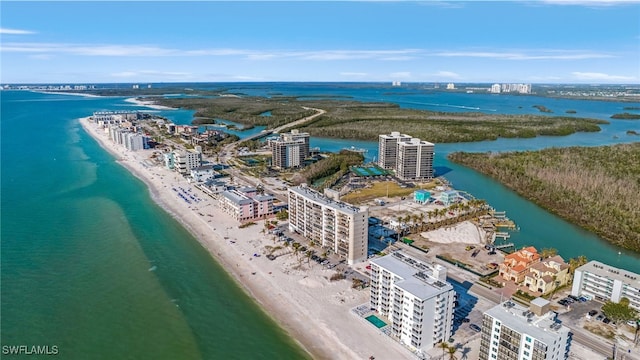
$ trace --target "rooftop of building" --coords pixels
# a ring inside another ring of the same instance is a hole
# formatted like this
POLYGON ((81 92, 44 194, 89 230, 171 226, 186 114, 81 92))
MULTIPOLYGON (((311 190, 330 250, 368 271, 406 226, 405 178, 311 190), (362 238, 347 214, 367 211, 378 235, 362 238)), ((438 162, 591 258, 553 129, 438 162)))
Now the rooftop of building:
POLYGON ((446 278, 446 269, 440 265, 436 264, 428 264, 398 251, 388 255, 372 260, 371 263, 375 264, 403 279, 394 283, 398 287, 418 298, 422 300, 431 298, 439 294, 444 293, 453 289, 452 285, 439 278, 446 278), (436 270, 439 274, 435 274, 436 270))
MULTIPOLYGON (((508 300, 486 311, 486 314, 498 320, 505 326, 519 333, 528 335, 544 343, 548 346, 553 345, 553 342, 560 336, 568 333, 569 329, 556 320, 556 313, 551 311, 541 316, 537 316, 527 308, 512 301, 508 300)), ((537 305, 541 307, 548 303, 546 300, 540 298, 532 300, 532 304, 537 305)))
POLYGON ((398 132, 393 132, 390 134, 383 134, 379 135, 380 138, 389 139, 399 139, 397 138, 409 139, 413 137, 411 136, 406 134, 402 134, 398 132))
POLYGON ((253 203, 254 200, 250 198, 240 192, 236 190, 229 190, 222 192, 222 194, 225 198, 238 205, 242 205, 249 204, 253 203))
POLYGON ((205 171, 214 170, 214 165, 203 165, 193 168, 192 167, 192 171, 205 171))
POLYGON ((640 288, 640 275, 623 269, 616 268, 600 262, 596 261, 591 261, 586 264, 576 269, 576 271, 588 272, 591 273, 615 280, 618 280, 624 283, 632 285, 636 288, 640 288))
POLYGON ((400 147, 407 147, 420 145, 427 146, 436 146, 432 143, 427 141, 421 140, 418 138, 411 138, 411 140, 406 142, 399 142, 398 145, 400 147))
POLYGON ((313 200, 321 204, 341 211, 346 213, 353 214, 361 213, 365 210, 353 205, 346 203, 333 200, 314 190, 304 185, 300 185, 295 187, 289 187, 289 191, 297 193, 297 194, 313 200))

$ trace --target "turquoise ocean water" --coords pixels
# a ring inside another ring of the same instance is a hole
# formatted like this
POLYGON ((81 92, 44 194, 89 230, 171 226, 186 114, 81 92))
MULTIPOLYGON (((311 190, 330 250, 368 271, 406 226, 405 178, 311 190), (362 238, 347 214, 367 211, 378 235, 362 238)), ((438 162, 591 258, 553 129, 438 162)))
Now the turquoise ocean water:
POLYGON ((1 258, 2 302, 1 335, 2 345, 56 345, 63 359, 248 359, 303 358, 307 356, 236 284, 185 229, 152 201, 144 184, 131 175, 84 132, 76 119, 97 110, 110 109, 123 104, 122 99, 93 99, 60 95, 48 95, 26 92, 2 92, 2 169, 1 258))
MULTIPOLYGON (((119 98, 85 98, 73 96, 4 91, 1 95, 2 156, 1 171, 1 292, 2 296, 1 339, 3 345, 57 345, 64 359, 179 359, 301 358, 307 355, 242 292, 192 236, 150 199, 145 185, 120 166, 83 131, 76 119, 100 110, 136 108, 119 98)), ((436 149, 436 168, 458 187, 484 199, 516 221, 522 229, 511 236, 515 244, 557 248, 565 258, 581 255, 640 273, 640 256, 610 245, 595 236, 552 215, 488 178, 447 161, 445 155, 452 151, 503 151, 579 145, 591 146, 639 140, 624 133, 631 128, 640 131, 640 122, 614 121, 599 133, 529 139, 513 139, 463 144, 437 144, 436 149)), ((420 92, 403 93, 403 89, 384 89, 338 84, 234 84, 234 91, 255 95, 327 95, 350 96, 356 100, 394 101, 405 107, 444 111, 481 111, 489 113, 538 113, 531 106, 539 103, 561 114, 567 109, 577 110, 577 115, 606 119, 626 106, 640 105, 609 102, 545 99, 532 96, 501 96, 420 92)), ((312 145, 329 151, 351 146, 367 147, 369 160, 377 156, 377 143, 312 138, 312 145)), ((158 112, 178 123, 190 123, 192 111, 173 110, 158 112)))

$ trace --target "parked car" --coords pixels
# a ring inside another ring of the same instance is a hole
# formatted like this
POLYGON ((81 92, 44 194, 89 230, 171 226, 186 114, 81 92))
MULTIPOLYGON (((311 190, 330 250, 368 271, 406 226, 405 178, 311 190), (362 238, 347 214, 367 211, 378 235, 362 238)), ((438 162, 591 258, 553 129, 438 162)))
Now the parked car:
POLYGON ((470 319, 469 318, 465 318, 461 320, 466 323, 470 322, 470 319))
POLYGON ((610 319, 609 319, 605 317, 602 321, 603 323, 608 324, 610 323, 610 319))
POLYGON ((590 300, 584 296, 580 296, 579 299, 581 302, 586 302, 590 300))
POLYGON ((571 295, 568 295, 567 297, 575 301, 579 301, 579 298, 575 296, 571 295))
POLYGON ((592 310, 588 312, 588 315, 592 317, 593 316, 594 316, 599 312, 596 310, 592 310))
POLYGON ((636 320, 629 320, 628 322, 627 320, 627 325, 634 327, 638 327, 636 326, 638 325, 636 320))
POLYGON ((604 315, 601 314, 597 316, 596 319, 598 321, 600 321, 604 319, 604 315))
POLYGON ((478 325, 474 324, 470 324, 469 327, 473 330, 480 333, 481 329, 478 325))

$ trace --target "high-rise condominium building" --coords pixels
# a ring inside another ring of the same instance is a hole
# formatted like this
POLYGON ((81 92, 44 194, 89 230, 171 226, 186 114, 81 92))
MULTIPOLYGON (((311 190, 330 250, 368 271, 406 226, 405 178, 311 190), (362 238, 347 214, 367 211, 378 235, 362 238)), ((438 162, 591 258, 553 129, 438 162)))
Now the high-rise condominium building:
POLYGON ((288 188, 288 196, 289 228, 322 246, 345 258, 350 265, 366 260, 367 256, 368 236, 368 208, 364 207, 360 208, 341 202, 332 200, 324 195, 305 186, 305 185, 288 188))
POLYGON ((479 359, 484 360, 556 360, 568 358, 570 344, 569 329, 557 321, 555 312, 551 311, 549 301, 541 298, 537 298, 532 301, 529 309, 510 301, 504 302, 486 311, 483 318, 479 359))
POLYGON ((446 341, 450 338, 452 333, 455 292, 451 284, 446 282, 446 268, 440 265, 426 263, 398 251, 371 261, 371 293, 370 306, 391 322, 392 335, 411 348, 417 350, 427 350, 433 348, 436 343, 446 341))
POLYGON ((407 142, 411 140, 411 136, 397 132, 392 132, 390 135, 386 134, 379 135, 379 155, 378 165, 384 169, 390 169, 395 170, 397 161, 397 146, 399 142, 407 142))
POLYGON ((396 176, 402 180, 428 180, 433 178, 434 174, 433 166, 434 152, 434 144, 426 141, 422 141, 416 138, 412 138, 410 142, 398 142, 398 151, 396 172, 396 176))
POLYGON ((309 156, 309 133, 301 133, 296 128, 289 133, 282 133, 279 138, 274 140, 270 140, 269 143, 272 153, 272 166, 276 168, 284 168, 299 167, 303 165, 304 159, 309 156))

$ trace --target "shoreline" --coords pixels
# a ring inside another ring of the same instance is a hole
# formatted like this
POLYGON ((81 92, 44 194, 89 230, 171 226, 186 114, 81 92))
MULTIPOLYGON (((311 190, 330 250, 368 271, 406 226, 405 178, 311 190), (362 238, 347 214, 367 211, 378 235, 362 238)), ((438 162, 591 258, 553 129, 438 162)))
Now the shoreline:
POLYGON ((53 91, 28 90, 37 93, 48 94, 67 95, 74 96, 78 96, 92 98, 98 98, 103 97, 103 96, 91 94, 77 93, 73 92, 53 91))
POLYGON ((169 106, 158 105, 153 101, 138 100, 138 98, 133 97, 135 98, 128 98, 124 100, 125 102, 132 103, 136 105, 147 107, 157 110, 178 110, 178 108, 168 107, 169 106))
MULTIPOLYGON (((160 166, 148 167, 142 163, 154 150, 131 152, 109 140, 106 133, 101 133, 86 117, 78 120, 82 127, 100 146, 114 156, 116 161, 146 185, 153 201, 186 228, 234 280, 285 332, 294 341, 314 359, 354 358, 367 358, 371 356, 382 359, 396 359, 411 358, 415 355, 401 345, 389 339, 380 341, 381 334, 371 325, 358 319, 350 310, 369 301, 369 290, 352 290, 351 283, 345 280, 331 282, 327 279, 336 271, 326 269, 317 263, 299 259, 286 247, 273 253, 278 257, 273 261, 266 259, 264 247, 279 245, 262 233, 263 221, 256 221, 256 225, 240 229, 238 223, 221 210, 216 201, 190 184, 175 172, 160 166), (172 187, 192 188, 191 193, 204 200, 197 203, 188 204, 177 196, 172 187)), ((364 273, 366 262, 355 266, 364 273)))

